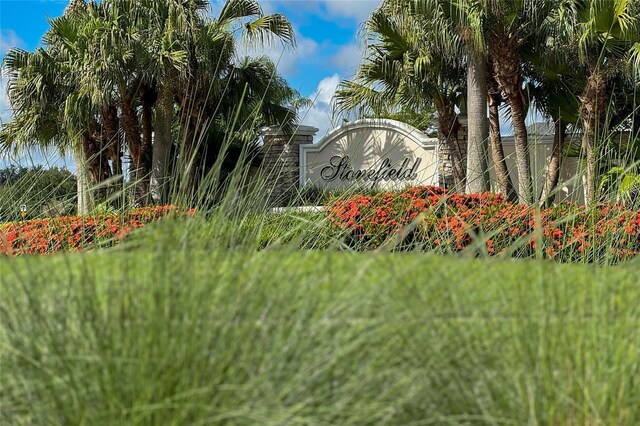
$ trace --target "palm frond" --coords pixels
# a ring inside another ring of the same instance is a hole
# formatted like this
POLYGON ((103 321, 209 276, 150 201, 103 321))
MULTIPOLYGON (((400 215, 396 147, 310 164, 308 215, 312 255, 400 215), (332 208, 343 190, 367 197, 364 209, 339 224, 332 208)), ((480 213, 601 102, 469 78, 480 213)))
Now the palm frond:
POLYGON ((228 25, 233 21, 244 18, 250 18, 259 17, 263 15, 262 9, 257 1, 253 0, 227 0, 219 14, 217 20, 222 26, 228 25))
POLYGON ((280 13, 262 16, 255 20, 245 24, 244 29, 244 36, 251 42, 257 42, 263 45, 268 43, 275 39, 277 39, 288 45, 295 46, 295 37, 293 28, 291 24, 285 16, 280 13))

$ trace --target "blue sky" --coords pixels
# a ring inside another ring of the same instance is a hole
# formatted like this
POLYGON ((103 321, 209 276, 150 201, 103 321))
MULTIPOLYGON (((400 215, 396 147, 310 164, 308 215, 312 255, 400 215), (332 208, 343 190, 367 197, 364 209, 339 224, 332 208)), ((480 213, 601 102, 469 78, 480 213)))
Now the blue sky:
MULTIPOLYGON (((252 55, 266 54, 278 63, 278 69, 294 88, 315 101, 314 107, 303 113, 303 123, 320 128, 319 137, 332 128, 330 105, 330 100, 339 81, 350 76, 360 60, 362 44, 359 34, 361 24, 378 5, 380 0, 261 0, 261 5, 266 13, 280 12, 287 16, 295 28, 297 43, 297 49, 284 49, 277 43, 265 49, 241 49, 246 53, 252 55)), ((62 15, 68 0, 0 0, 0 55, 4 55, 9 48, 17 46, 31 51, 40 44, 42 36, 48 27, 47 18, 62 15)), ((11 118, 3 82, 0 86, 2 93, 0 100, 0 118, 5 121, 11 118)), ((212 0, 213 15, 219 10, 223 2, 212 0)))

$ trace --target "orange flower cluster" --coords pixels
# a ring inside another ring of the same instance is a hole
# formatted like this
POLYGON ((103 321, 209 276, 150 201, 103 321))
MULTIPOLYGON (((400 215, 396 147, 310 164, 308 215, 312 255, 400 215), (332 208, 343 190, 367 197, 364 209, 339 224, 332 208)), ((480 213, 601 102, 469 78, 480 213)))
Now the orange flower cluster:
POLYGON ((64 251, 76 251, 85 250, 100 245, 109 245, 116 244, 137 228, 170 215, 193 215, 195 210, 185 210, 171 205, 142 208, 133 210, 121 215, 69 216, 10 223, 0 227, 0 255, 43 254, 64 251))
POLYGON ((333 226, 350 232, 348 240, 354 247, 364 249, 376 248, 392 237, 400 240, 399 248, 457 252, 473 247, 484 250, 490 255, 507 253, 516 257, 534 257, 537 251, 547 258, 565 262, 602 262, 615 263, 637 255, 640 251, 640 211, 633 211, 619 205, 602 204, 590 209, 567 203, 547 209, 541 209, 506 202, 500 195, 489 193, 464 195, 449 193, 438 187, 411 187, 399 192, 382 192, 371 196, 357 195, 345 200, 333 200, 328 210, 329 219, 333 226))

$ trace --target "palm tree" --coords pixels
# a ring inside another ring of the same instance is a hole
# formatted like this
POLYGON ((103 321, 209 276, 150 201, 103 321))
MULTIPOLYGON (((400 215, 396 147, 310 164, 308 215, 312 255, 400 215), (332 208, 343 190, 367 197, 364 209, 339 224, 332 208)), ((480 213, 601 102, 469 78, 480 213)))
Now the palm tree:
POLYGON ((92 1, 88 4, 87 21, 88 28, 83 34, 89 55, 82 55, 83 65, 86 70, 82 83, 82 90, 90 96, 97 105, 110 106, 112 100, 116 103, 127 149, 131 159, 130 175, 134 185, 134 204, 146 204, 148 200, 149 179, 151 166, 151 131, 148 120, 150 112, 148 108, 143 108, 146 120, 140 120, 138 110, 141 105, 141 95, 144 86, 143 76, 145 49, 142 40, 142 30, 146 28, 148 9, 140 6, 140 2, 133 0, 111 0, 99 2, 92 1))
POLYGON ((467 193, 476 193, 483 192, 489 189, 489 180, 487 158, 488 129, 487 112, 487 88, 486 53, 482 52, 482 47, 468 42, 467 47, 467 115, 469 126, 467 132, 468 143, 467 156, 467 193))
MULTIPOLYGON (((87 97, 97 119, 97 124, 100 128, 101 148, 101 154, 112 163, 112 173, 118 175, 122 175, 121 151, 119 130, 120 126, 117 107, 117 97, 111 88, 100 86, 105 80, 92 80, 94 74, 86 71, 91 69, 92 64, 83 62, 94 56, 95 45, 90 45, 93 40, 90 36, 92 32, 97 30, 89 21, 91 17, 89 6, 85 0, 71 0, 65 11, 63 17, 52 20, 49 38, 44 38, 48 45, 57 45, 64 49, 64 59, 69 66, 65 72, 70 76, 75 76, 77 89, 82 96, 87 97)), ((101 15, 101 19, 105 18, 101 15)))
POLYGON ((155 202, 167 202, 169 181, 169 165, 173 143, 172 128, 175 115, 175 94, 179 81, 186 79, 188 41, 201 21, 200 16, 206 9, 208 1, 186 2, 178 0, 169 0, 164 2, 152 1, 145 3, 149 10, 149 23, 143 38, 146 47, 145 68, 147 85, 155 86, 155 119, 153 123, 154 135, 152 161, 151 194, 155 202))
MULTIPOLYGON (((55 60, 59 68, 60 76, 67 81, 68 91, 66 95, 64 115, 69 127, 80 137, 81 150, 75 149, 74 152, 83 152, 77 156, 77 167, 82 172, 87 166, 92 178, 91 185, 101 184, 115 174, 121 173, 120 166, 119 145, 117 134, 113 129, 118 126, 117 120, 112 107, 106 106, 102 96, 97 98, 86 90, 87 76, 84 59, 92 54, 91 47, 85 34, 93 28, 89 25, 88 5, 83 1, 77 0, 69 5, 62 17, 51 20, 51 26, 43 39, 50 52, 55 52, 55 60), (113 168, 108 164, 111 159, 113 168)), ((97 199, 101 201, 106 199, 108 189, 102 184, 97 191, 97 199)))
POLYGON ((532 82, 530 92, 535 108, 554 124, 554 137, 543 189, 538 199, 539 205, 550 206, 555 198, 555 191, 558 184, 563 159, 569 147, 565 143, 566 136, 569 124, 575 128, 578 121, 579 102, 578 97, 580 90, 584 85, 585 77, 578 64, 572 50, 565 45, 554 43, 554 39, 550 37, 547 43, 531 47, 529 54, 525 55, 527 66, 527 78, 532 82))
POLYGON ((582 149, 586 159, 586 184, 585 197, 588 205, 596 201, 596 187, 598 179, 598 148, 596 142, 600 135, 604 135, 607 102, 610 94, 610 80, 616 76, 625 75, 630 78, 640 72, 638 57, 640 38, 640 2, 629 0, 570 0, 560 3, 554 10, 554 20, 557 37, 577 50, 579 61, 586 75, 586 80, 580 96, 580 106, 579 115, 582 128, 582 149))
MULTIPOLYGON (((204 12, 210 2, 203 0, 186 2, 179 0, 160 2, 148 0, 110 0, 89 3, 87 11, 92 27, 86 31, 86 45, 97 54, 83 56, 87 71, 83 87, 94 103, 111 113, 117 111, 132 162, 130 174, 135 184, 134 201, 143 204, 149 201, 150 179, 153 169, 154 179, 154 193, 156 201, 165 201, 167 193, 167 165, 173 144, 171 130, 176 110, 176 101, 180 105, 183 142, 183 159, 193 160, 192 156, 199 152, 198 141, 218 111, 225 87, 222 81, 234 67, 235 53, 234 23, 241 19, 256 18, 241 27, 246 35, 253 40, 267 41, 271 35, 293 45, 293 30, 283 15, 264 15, 256 1, 247 0, 229 0, 216 20, 207 21, 204 12)), ((104 114, 105 128, 113 129, 106 124, 113 114, 104 114)))
POLYGON ((2 149, 19 151, 37 147, 46 148, 50 146, 64 147, 68 140, 58 124, 67 122, 63 118, 64 106, 64 99, 70 92, 61 75, 59 65, 46 50, 39 48, 34 52, 28 52, 18 48, 12 48, 6 55, 3 62, 3 70, 7 76, 7 92, 14 115, 12 120, 4 124, 1 134, 2 149))
MULTIPOLYGON (((92 203, 92 196, 89 191, 90 186, 100 183, 112 175, 104 150, 104 141, 98 130, 98 124, 90 100, 79 91, 79 75, 77 66, 78 36, 81 25, 76 18, 83 13, 83 2, 77 1, 66 10, 65 15, 51 21, 51 27, 44 36, 45 48, 38 48, 34 54, 14 48, 5 56, 4 67, 9 76, 8 94, 14 110, 14 119, 5 125, 1 132, 0 143, 5 149, 20 150, 56 146, 61 152, 72 150, 76 158, 78 174, 78 209, 80 213, 87 213, 92 203)), ((104 199, 105 194, 102 189, 97 196, 104 199)))
MULTIPOLYGON (((239 29, 251 43, 267 43, 275 38, 293 46, 295 42, 291 25, 282 14, 265 15, 256 0, 227 0, 216 20, 207 20, 204 14, 210 2, 203 0, 187 2, 179 0, 171 0, 164 2, 145 0, 145 4, 149 12, 147 28, 140 31, 145 42, 142 93, 143 112, 155 106, 153 154, 153 191, 155 199, 167 199, 167 168, 173 143, 171 129, 176 113, 175 103, 179 105, 183 145, 181 154, 183 166, 190 168, 190 175, 197 174, 199 153, 207 128, 221 110, 220 102, 224 99, 225 84, 221 84, 236 63, 235 32, 239 29)), ((143 117, 142 123, 149 123, 143 117)))
MULTIPOLYGON (((409 10, 423 23, 425 33, 449 55, 458 55, 463 54, 466 65, 466 113, 468 118, 467 143, 466 189, 468 193, 482 192, 489 189, 489 178, 487 156, 489 130, 487 116, 487 51, 483 28, 485 8, 481 0, 415 0, 409 3, 409 10)), ((406 1, 394 0, 399 7, 407 7, 406 1)))
POLYGON ((63 153, 68 150, 73 150, 77 165, 78 177, 76 181, 78 188, 78 210, 80 214, 86 213, 90 208, 89 188, 90 184, 89 171, 85 164, 85 159, 80 144, 74 143, 76 139, 73 130, 66 128, 67 121, 64 116, 65 106, 65 98, 71 93, 69 88, 64 81, 58 62, 53 59, 49 52, 41 48, 32 53, 14 47, 4 57, 3 68, 8 77, 7 92, 14 114, 12 120, 5 124, 0 132, 0 150, 19 152, 34 149, 46 149, 53 146, 63 153))
MULTIPOLYGON (((228 77, 232 75, 241 61, 236 54, 236 33, 240 33, 250 43, 267 44, 276 38, 286 45, 295 46, 295 41, 292 26, 282 14, 264 15, 259 4, 253 0, 227 0, 218 17, 209 21, 196 17, 181 45, 186 52, 186 78, 175 87, 180 114, 181 142, 181 162, 183 186, 192 187, 203 167, 201 163, 202 151, 209 127, 219 115, 225 113, 223 102, 228 95, 228 77)), ((271 78, 277 78, 275 72, 271 78)))
POLYGON ((11 75, 9 90, 17 117, 5 127, 0 135, 3 146, 52 145, 72 149, 78 154, 78 170, 84 170, 86 164, 96 184, 122 171, 121 156, 124 147, 131 158, 129 174, 134 184, 134 203, 141 204, 148 202, 152 165, 156 183, 155 201, 166 201, 167 164, 180 150, 172 134, 172 126, 178 124, 183 138, 181 161, 186 164, 223 139, 247 140, 258 137, 254 128, 237 129, 231 124, 226 132, 219 123, 268 124, 290 124, 297 119, 296 110, 286 107, 300 97, 277 73, 274 64, 267 59, 246 60, 238 58, 236 50, 237 33, 241 33, 250 43, 261 44, 277 39, 288 45, 294 46, 293 28, 282 14, 264 15, 256 0, 228 0, 216 20, 207 17, 208 0, 170 0, 159 2, 152 0, 73 0, 62 17, 53 19, 42 48, 34 54, 17 50, 7 56, 6 63, 11 75), (209 123, 218 127, 210 134, 220 138, 212 142, 208 131, 209 123), (121 146, 121 134, 125 143, 121 146))
POLYGON ((525 76, 523 55, 531 49, 531 45, 539 45, 544 38, 544 34, 539 30, 549 15, 552 4, 549 0, 532 0, 524 2, 516 2, 505 0, 492 0, 487 5, 486 12, 485 31, 488 47, 492 60, 494 75, 500 89, 509 103, 511 119, 513 124, 519 187, 518 192, 521 201, 528 203, 534 202, 528 138, 525 122, 529 103, 528 95, 524 91, 524 80, 525 76))
POLYGON ((450 152, 452 158, 454 187, 460 191, 464 191, 466 175, 462 150, 458 145, 458 131, 460 127, 455 110, 463 91, 464 72, 455 55, 448 56, 427 36, 422 23, 392 2, 387 2, 375 11, 364 25, 368 33, 367 48, 368 53, 352 81, 342 81, 336 93, 336 112, 356 110, 365 115, 402 107, 420 110, 434 106, 438 114, 438 131, 441 147, 450 152))
POLYGON ((201 165, 204 170, 214 170, 205 181, 206 185, 197 185, 198 202, 209 202, 212 198, 209 193, 212 186, 224 186, 232 170, 248 165, 259 166, 259 130, 266 126, 276 125, 290 132, 298 120, 297 109, 311 103, 289 86, 285 80, 277 74, 275 65, 267 56, 255 58, 244 58, 229 71, 222 82, 225 92, 218 102, 216 115, 211 119, 211 123, 202 139, 200 154, 202 158, 201 165))
POLYGON ((417 14, 441 21, 439 25, 429 24, 430 33, 434 38, 446 41, 452 33, 458 35, 464 44, 468 71, 467 76, 467 97, 469 124, 469 134, 468 173, 474 179, 468 179, 469 190, 474 191, 486 188, 486 174, 484 170, 487 128, 486 115, 487 93, 487 80, 495 79, 499 90, 510 104, 515 139, 520 201, 528 203, 533 201, 529 149, 525 123, 528 101, 523 91, 524 76, 522 58, 522 45, 536 35, 547 14, 552 2, 545 0, 514 1, 508 0, 415 0, 411 3, 417 14), (486 66, 490 56, 493 77, 488 79, 486 66))
POLYGON ((490 56, 487 68, 488 80, 488 92, 490 136, 490 151, 497 180, 498 192, 507 198, 508 201, 515 202, 519 199, 511 179, 508 170, 503 147, 501 135, 500 120, 500 107, 503 101, 502 93, 496 80, 493 71, 493 67, 490 56))

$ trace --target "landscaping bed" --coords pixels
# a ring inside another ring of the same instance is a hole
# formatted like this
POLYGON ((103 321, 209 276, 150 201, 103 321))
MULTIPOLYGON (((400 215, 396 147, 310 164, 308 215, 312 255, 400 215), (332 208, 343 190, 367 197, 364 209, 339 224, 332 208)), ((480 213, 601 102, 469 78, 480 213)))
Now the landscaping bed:
POLYGON ((134 230, 150 223, 172 215, 191 215, 193 211, 170 205, 135 209, 120 215, 67 216, 8 223, 0 227, 0 255, 44 254, 63 251, 70 252, 117 244, 134 230))
POLYGON ((335 199, 327 208, 329 220, 335 229, 349 232, 349 244, 356 249, 374 249, 386 245, 393 249, 414 249, 447 253, 466 251, 473 251, 488 255, 502 255, 523 258, 539 256, 564 262, 582 262, 615 263, 637 256, 640 251, 640 212, 615 204, 599 204, 589 209, 567 203, 544 209, 506 202, 500 195, 489 193, 465 195, 450 193, 439 187, 413 187, 397 192, 382 192, 372 195, 356 195, 346 199, 335 199))

